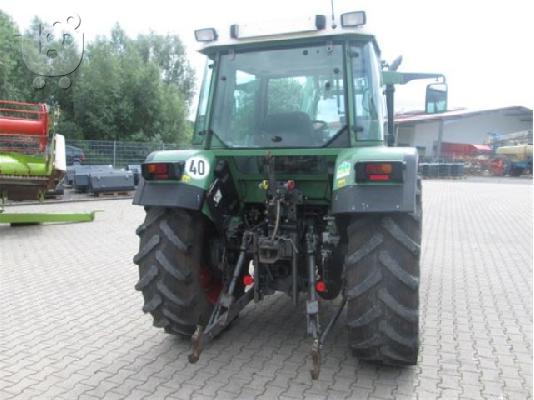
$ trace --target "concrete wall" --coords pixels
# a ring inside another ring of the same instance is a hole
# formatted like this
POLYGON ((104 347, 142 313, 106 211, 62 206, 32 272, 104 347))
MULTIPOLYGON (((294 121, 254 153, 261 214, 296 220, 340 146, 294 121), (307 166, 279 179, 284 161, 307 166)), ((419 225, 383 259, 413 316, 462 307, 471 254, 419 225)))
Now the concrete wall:
MULTIPOLYGON (((532 120, 526 122, 525 113, 521 116, 511 116, 502 111, 498 111, 483 113, 475 115, 444 120, 443 142, 471 144, 483 144, 488 142, 488 133, 494 133, 503 134, 527 130, 532 130, 532 120)), ((428 157, 433 156, 433 149, 434 143, 438 141, 439 127, 439 121, 433 120, 431 121, 423 121, 402 123, 398 125, 398 141, 399 145, 406 145, 420 147, 420 154, 428 157)))

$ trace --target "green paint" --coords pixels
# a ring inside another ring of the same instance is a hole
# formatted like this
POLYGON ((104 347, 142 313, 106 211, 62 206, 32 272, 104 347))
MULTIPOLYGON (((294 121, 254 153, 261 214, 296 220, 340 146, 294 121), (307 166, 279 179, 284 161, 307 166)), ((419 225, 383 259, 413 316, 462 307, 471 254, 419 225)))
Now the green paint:
POLYGON ((30 225, 47 223, 86 222, 91 222, 94 220, 96 211, 81 213, 26 213, 6 213, 0 211, 0 224, 9 224, 14 226, 19 225, 30 225))
MULTIPOLYGON (((226 147, 217 136, 207 133, 214 123, 214 113, 232 112, 231 99, 217 108, 214 100, 217 90, 224 90, 225 86, 231 84, 232 79, 227 70, 221 85, 221 58, 242 51, 261 51, 279 46, 280 42, 269 41, 222 46, 213 45, 204 51, 214 61, 213 72, 209 85, 207 104, 203 118, 197 120, 192 149, 154 152, 146 160, 150 162, 168 162, 185 161, 185 173, 181 183, 209 190, 214 180, 213 172, 218 159, 227 161, 242 206, 246 203, 264 203, 266 194, 259 184, 267 177, 255 172, 244 172, 238 166, 243 164, 243 158, 263 157, 269 154, 275 157, 286 157, 319 156, 328 164, 328 170, 320 174, 306 171, 295 174, 276 172, 276 179, 281 181, 292 179, 296 181, 298 189, 302 191, 307 204, 329 205, 334 192, 342 187, 356 185, 354 164, 363 161, 404 161, 405 157, 416 153, 414 148, 386 147, 382 135, 383 120, 380 115, 369 119, 369 109, 363 108, 363 102, 370 96, 379 97, 373 105, 378 111, 383 108, 381 93, 384 85, 404 84, 413 79, 425 79, 442 76, 435 74, 409 74, 392 71, 379 71, 379 50, 374 37, 370 35, 349 33, 331 38, 320 37, 282 41, 284 46, 302 46, 341 45, 343 49, 343 87, 345 104, 337 105, 338 109, 343 108, 348 136, 347 147, 331 147, 328 143, 323 147, 315 147, 303 140, 302 145, 311 147, 286 147, 262 148, 226 147), (209 174, 193 177, 188 172, 188 160, 202 156, 209 164, 209 174), (363 53, 365 44, 376 57, 363 53), (356 75, 368 70, 368 76, 356 75)), ((256 113, 265 113, 269 103, 265 94, 256 98, 256 113)), ((260 93, 267 93, 269 74, 257 80, 260 93)), ((365 185, 388 185, 392 183, 380 182, 365 185)), ((178 182, 155 182, 152 184, 175 184, 178 182)), ((209 216, 209 212, 205 204, 202 212, 209 216)), ((321 96, 303 100, 309 103, 321 96)))
POLYGON ((51 165, 46 162, 46 157, 44 156, 27 155, 9 152, 11 153, 0 153, 0 175, 34 176, 37 176, 41 177, 50 175, 51 171, 51 165))

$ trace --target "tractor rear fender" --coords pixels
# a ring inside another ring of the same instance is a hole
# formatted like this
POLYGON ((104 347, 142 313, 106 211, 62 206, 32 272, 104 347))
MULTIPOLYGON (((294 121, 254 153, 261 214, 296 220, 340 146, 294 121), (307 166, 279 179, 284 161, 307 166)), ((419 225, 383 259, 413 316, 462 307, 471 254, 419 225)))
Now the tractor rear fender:
POLYGON ((178 178, 149 180, 141 178, 133 200, 133 205, 173 207, 194 210, 199 210, 203 209, 205 195, 212 183, 215 157, 211 151, 199 150, 174 150, 170 151, 159 151, 151 153, 146 159, 144 164, 157 163, 178 163, 182 165, 182 173, 178 178))
POLYGON ((332 214, 360 213, 411 212, 415 211, 418 154, 415 148, 403 147, 373 147, 349 148, 340 152, 337 158, 334 175, 332 203, 332 214), (356 170, 365 171, 366 163, 391 163, 400 172, 394 177, 378 181, 368 181, 357 179, 356 170))

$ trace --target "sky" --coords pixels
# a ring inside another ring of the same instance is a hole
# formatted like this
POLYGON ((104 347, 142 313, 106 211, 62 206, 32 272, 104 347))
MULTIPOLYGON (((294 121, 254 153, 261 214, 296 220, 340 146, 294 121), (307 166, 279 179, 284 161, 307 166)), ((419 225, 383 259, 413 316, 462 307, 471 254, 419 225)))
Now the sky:
MULTIPOLYGON (((367 14, 367 31, 376 35, 382 51, 382 60, 391 61, 399 55, 403 55, 403 62, 398 71, 415 72, 437 72, 446 75, 449 88, 449 108, 485 109, 518 105, 534 108, 534 63, 531 39, 534 35, 532 1, 487 1, 452 0, 444 1, 420 0, 387 1, 383 0, 334 0, 335 15, 349 11, 364 10, 367 14)), ((230 24, 254 21, 332 13, 330 0, 205 0, 171 1, 156 0, 144 1, 86 1, 60 0, 47 2, 31 0, 0 0, 0 9, 10 15, 21 30, 26 29, 35 14, 49 23, 74 14, 80 15, 86 43, 98 35, 107 35, 117 21, 130 37, 151 31, 163 34, 178 34, 185 44, 190 60, 200 79, 204 66, 204 57, 196 52, 199 47, 193 36, 194 29, 209 27, 228 30, 230 24)), ((415 82, 397 89, 396 111, 406 111, 424 108, 424 95, 425 83, 415 82)))

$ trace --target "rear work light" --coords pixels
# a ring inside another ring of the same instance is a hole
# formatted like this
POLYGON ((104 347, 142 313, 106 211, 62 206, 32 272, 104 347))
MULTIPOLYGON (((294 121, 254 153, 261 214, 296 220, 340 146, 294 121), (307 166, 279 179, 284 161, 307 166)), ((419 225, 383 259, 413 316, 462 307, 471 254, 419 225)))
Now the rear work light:
POLYGON ((195 39, 199 42, 209 42, 217 40, 218 36, 216 30, 213 28, 205 28, 201 29, 195 30, 195 39))
POLYGON ((398 183, 403 181, 403 174, 404 164, 401 162, 376 162, 359 162, 355 164, 356 176, 356 182, 393 182, 398 183))
POLYGON ((366 13, 363 11, 358 11, 354 12, 351 12, 342 14, 341 17, 341 25, 344 27, 356 27, 365 25, 367 21, 366 20, 366 13))
POLYGON ((179 162, 175 163, 148 163, 142 164, 141 171, 142 169, 142 175, 145 180, 177 180, 181 179, 183 172, 184 166, 184 162, 179 162))

